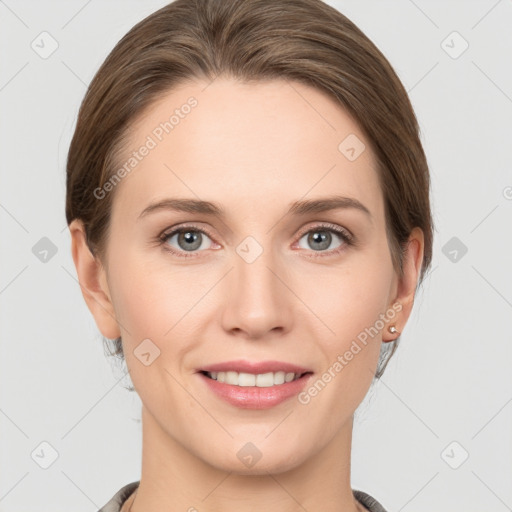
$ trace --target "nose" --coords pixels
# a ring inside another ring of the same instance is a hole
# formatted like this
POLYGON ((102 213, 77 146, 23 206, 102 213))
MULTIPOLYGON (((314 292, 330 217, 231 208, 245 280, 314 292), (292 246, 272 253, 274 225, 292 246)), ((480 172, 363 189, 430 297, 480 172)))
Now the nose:
MULTIPOLYGON (((234 267, 227 277, 225 284, 226 288, 226 298, 222 315, 222 323, 225 331, 249 339, 260 339, 277 334, 281 335, 291 329, 292 321, 292 312, 294 295, 287 286, 284 267, 273 254, 271 250, 263 250, 254 260, 241 250, 234 255, 234 267)), ((255 251, 255 246, 249 246, 249 251, 255 251)))

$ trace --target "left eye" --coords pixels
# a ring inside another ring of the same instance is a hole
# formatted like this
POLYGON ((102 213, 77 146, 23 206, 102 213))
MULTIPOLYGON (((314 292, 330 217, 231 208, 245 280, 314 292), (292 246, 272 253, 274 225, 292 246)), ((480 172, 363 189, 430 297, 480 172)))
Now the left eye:
POLYGON ((312 249, 317 252, 320 251, 322 252, 330 249, 332 250, 336 249, 342 245, 342 243, 335 247, 329 247, 333 241, 333 235, 344 242, 348 243, 348 237, 341 232, 328 228, 317 228, 309 231, 302 236, 299 240, 299 247, 306 249, 312 249), (306 239, 306 243, 310 246, 301 246, 300 244, 303 239, 306 239))

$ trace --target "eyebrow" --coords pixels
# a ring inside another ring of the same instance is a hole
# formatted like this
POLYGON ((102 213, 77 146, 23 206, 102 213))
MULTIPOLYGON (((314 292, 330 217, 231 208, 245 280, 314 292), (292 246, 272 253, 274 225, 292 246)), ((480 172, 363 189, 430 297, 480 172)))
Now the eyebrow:
MULTIPOLYGON (((336 209, 356 209, 366 214, 371 220, 372 216, 368 208, 355 198, 346 197, 335 195, 322 198, 310 200, 301 200, 291 203, 289 207, 288 214, 301 215, 324 212, 336 209)), ((164 210, 169 210, 178 212, 197 213, 215 216, 222 218, 226 218, 226 211, 217 203, 209 201, 190 199, 167 198, 162 200, 155 202, 146 207, 139 215, 139 219, 151 213, 164 210)))

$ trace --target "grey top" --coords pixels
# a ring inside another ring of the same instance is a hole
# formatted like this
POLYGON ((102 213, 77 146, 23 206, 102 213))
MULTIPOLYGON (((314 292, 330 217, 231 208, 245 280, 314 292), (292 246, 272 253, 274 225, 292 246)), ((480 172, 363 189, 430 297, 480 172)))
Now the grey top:
MULTIPOLYGON (((119 490, 98 512, 120 512, 121 507, 128 498, 138 487, 140 480, 126 485, 119 490)), ((360 490, 353 490, 354 497, 371 512, 387 512, 379 502, 369 495, 360 490)))

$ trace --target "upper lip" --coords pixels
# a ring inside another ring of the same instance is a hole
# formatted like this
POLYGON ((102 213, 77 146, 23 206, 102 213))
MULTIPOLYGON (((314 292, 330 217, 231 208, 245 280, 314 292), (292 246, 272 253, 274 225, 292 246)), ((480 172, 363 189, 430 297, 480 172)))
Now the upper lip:
POLYGON ((283 372, 290 373, 301 374, 311 372, 309 369, 290 363, 278 361, 259 361, 261 362, 242 360, 233 360, 235 361, 230 361, 213 364, 202 367, 197 371, 214 372, 234 371, 240 373, 262 374, 272 372, 285 371, 283 372))

